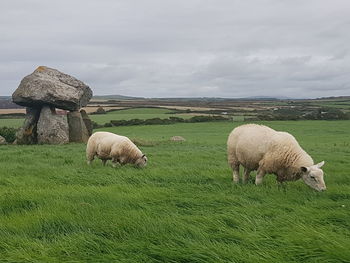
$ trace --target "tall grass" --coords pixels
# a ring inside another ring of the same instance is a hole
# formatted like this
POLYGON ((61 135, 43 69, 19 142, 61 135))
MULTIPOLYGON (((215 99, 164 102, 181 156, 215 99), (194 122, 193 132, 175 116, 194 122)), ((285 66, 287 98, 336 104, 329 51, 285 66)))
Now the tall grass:
POLYGON ((27 146, 0 146, 0 262, 350 262, 350 168, 347 163, 350 158, 350 121, 302 121, 297 122, 264 122, 273 128, 291 132, 316 161, 326 160, 324 168, 327 191, 322 193, 315 192, 300 181, 288 183, 286 188, 278 188, 274 176, 268 175, 263 185, 258 187, 252 183, 245 185, 232 185, 231 172, 226 163, 226 140, 229 132, 240 123, 205 123, 104 128, 109 131, 145 141, 153 142, 140 147, 149 159, 149 165, 144 169, 138 169, 128 166, 113 168, 109 165, 104 167, 98 159, 90 167, 85 164, 85 144, 27 146), (186 142, 170 142, 169 137, 179 135, 186 137, 186 142))

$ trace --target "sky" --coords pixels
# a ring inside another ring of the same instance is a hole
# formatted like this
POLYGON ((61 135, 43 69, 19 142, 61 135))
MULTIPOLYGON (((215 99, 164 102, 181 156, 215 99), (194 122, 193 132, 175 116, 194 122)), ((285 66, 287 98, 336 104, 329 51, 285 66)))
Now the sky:
POLYGON ((0 96, 11 95, 18 86, 22 78, 31 73, 40 65, 51 67, 78 78, 90 86, 95 95, 109 95, 114 94, 143 97, 216 97, 235 98, 257 96, 300 98, 309 98, 350 95, 350 0, 146 0, 0 0, 0 96))

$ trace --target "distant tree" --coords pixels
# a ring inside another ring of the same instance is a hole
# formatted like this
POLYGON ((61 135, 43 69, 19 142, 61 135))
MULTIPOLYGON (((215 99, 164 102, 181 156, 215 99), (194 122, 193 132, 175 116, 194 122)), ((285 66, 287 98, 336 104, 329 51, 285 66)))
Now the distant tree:
POLYGON ((93 129, 97 129, 105 126, 102 125, 97 123, 98 122, 92 121, 92 123, 93 129))
POLYGON ((15 141, 16 137, 16 131, 18 131, 14 128, 8 127, 0 127, 0 135, 5 138, 5 140, 9 143, 11 143, 15 141))
POLYGON ((306 114, 304 117, 306 118, 304 119, 319 120, 344 120, 349 119, 349 116, 347 114, 340 110, 336 108, 334 108, 322 107, 306 114))
POLYGON ((98 114, 106 114, 106 112, 103 107, 99 106, 101 107, 98 107, 95 113, 98 114))
POLYGON ((105 122, 104 127, 112 127, 113 126, 112 123, 106 123, 105 122))

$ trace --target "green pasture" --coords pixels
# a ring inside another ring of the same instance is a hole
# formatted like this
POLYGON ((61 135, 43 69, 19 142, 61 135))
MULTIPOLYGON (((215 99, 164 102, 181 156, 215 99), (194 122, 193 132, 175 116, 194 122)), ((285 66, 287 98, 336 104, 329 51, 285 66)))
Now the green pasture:
POLYGON ((134 108, 132 109, 127 109, 112 111, 105 114, 98 114, 90 115, 91 119, 99 124, 104 124, 112 120, 122 120, 141 119, 146 120, 144 119, 161 118, 163 119, 171 117, 179 117, 187 119, 193 116, 186 114, 169 114, 177 110, 173 110, 158 108, 134 108))
POLYGON ((298 106, 302 106, 302 105, 306 106, 310 106, 327 107, 336 108, 346 112, 350 111, 350 100, 346 98, 338 98, 340 99, 332 100, 309 100, 303 101, 305 100, 296 100, 291 103, 291 101, 273 101, 261 102, 261 104, 272 106, 293 106, 291 105, 298 106))
POLYGON ((252 182, 246 185, 232 185, 231 172, 226 161, 226 140, 229 132, 241 122, 182 123, 169 125, 115 127, 99 129, 127 136, 144 142, 139 148, 149 157, 149 165, 141 170, 128 165, 114 168, 109 165, 104 167, 98 159, 90 167, 85 163, 85 144, 19 146, 15 145, 0 146, 0 262, 216 262, 350 262, 350 121, 277 121, 264 123, 278 130, 288 131, 296 137, 302 146, 317 162, 325 160, 324 168, 327 191, 320 193, 311 189, 301 181, 287 183, 285 188, 278 187, 273 175, 267 175, 263 185, 257 187, 252 182), (176 134, 186 138, 186 142, 172 142, 168 139, 176 134))
MULTIPOLYGON (((104 124, 113 120, 123 120, 140 119, 163 118, 163 119, 171 117, 180 117, 186 119, 192 117, 192 115, 184 114, 168 114, 176 111, 174 110, 164 109, 160 108, 134 108, 130 109, 127 109, 112 111, 105 114, 97 114, 89 115, 91 119, 99 124, 104 124)), ((0 114, 0 127, 6 126, 7 127, 13 127, 15 128, 19 127, 23 124, 24 118, 10 119, 12 118, 1 118, 0 114)))
POLYGON ((349 112, 350 110, 350 100, 346 100, 342 101, 332 101, 318 102, 314 102, 311 104, 323 107, 331 107, 340 109, 346 112, 349 112))
POLYGON ((1 118, 1 114, 0 117, 0 127, 5 127, 20 128, 24 121, 24 118, 1 118))

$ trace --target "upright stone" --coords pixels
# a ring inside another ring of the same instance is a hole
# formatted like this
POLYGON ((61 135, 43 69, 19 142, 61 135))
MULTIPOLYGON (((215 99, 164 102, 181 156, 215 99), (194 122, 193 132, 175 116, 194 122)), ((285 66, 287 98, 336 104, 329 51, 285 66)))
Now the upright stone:
POLYGON ((81 81, 69 75, 63 73, 55 69, 43 66, 40 66, 31 74, 23 78, 19 86, 13 94, 12 96, 13 102, 19 105, 37 108, 44 104, 52 106, 57 108, 74 111, 86 106, 92 95, 91 89, 81 81))
POLYGON ((81 113, 78 111, 72 111, 67 114, 68 123, 69 127, 69 141, 72 142, 87 142, 89 137, 88 131, 83 120, 81 113))
POLYGON ((41 110, 40 115, 37 126, 38 142, 40 144, 64 144, 69 142, 69 135, 68 124, 67 119, 65 115, 57 115, 54 108, 47 106, 43 106, 41 110))
POLYGON ((39 118, 40 114, 41 108, 33 108, 27 107, 26 110, 26 115, 24 123, 22 127, 17 131, 16 136, 16 144, 36 144, 37 142, 37 122, 39 118))
POLYGON ((81 109, 83 110, 80 110, 81 115, 87 129, 89 137, 90 135, 91 137, 93 130, 93 125, 91 120, 85 110, 81 109))

